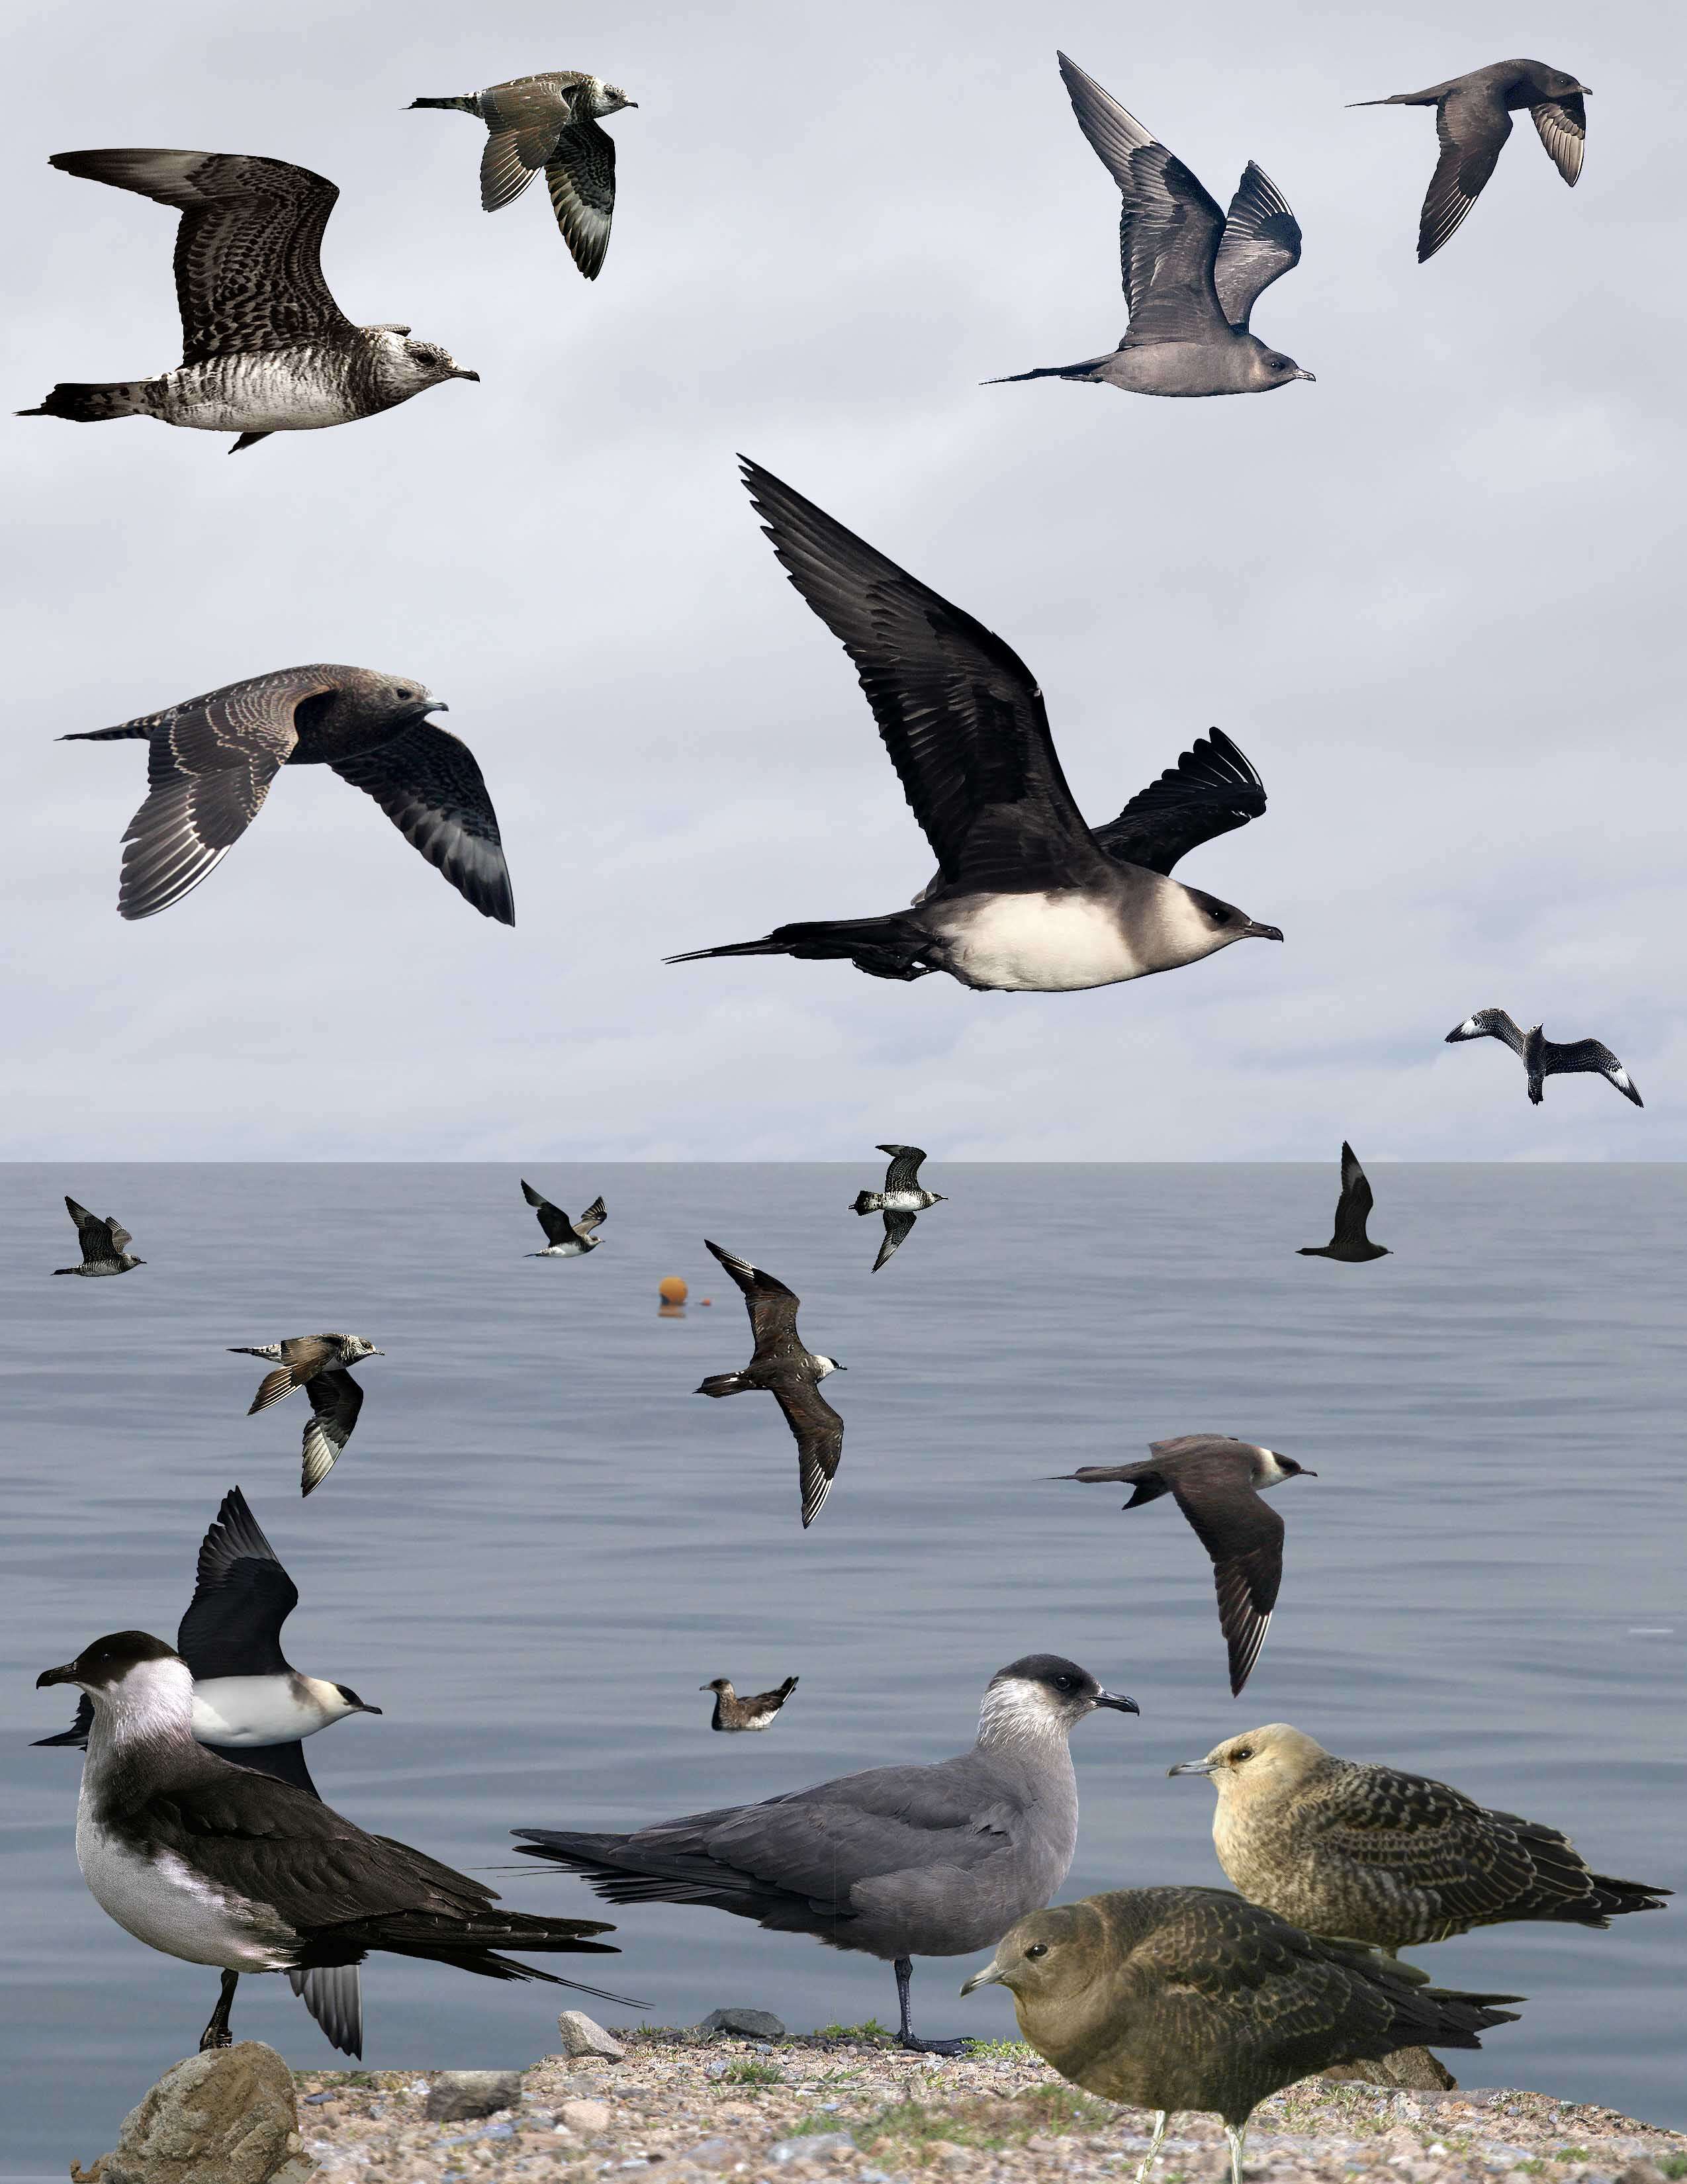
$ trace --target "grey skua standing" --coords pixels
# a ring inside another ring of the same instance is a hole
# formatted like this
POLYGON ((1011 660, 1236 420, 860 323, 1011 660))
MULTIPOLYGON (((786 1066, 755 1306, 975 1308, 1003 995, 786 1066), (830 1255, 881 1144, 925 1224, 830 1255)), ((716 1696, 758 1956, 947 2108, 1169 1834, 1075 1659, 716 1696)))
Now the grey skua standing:
POLYGON ((1077 1723, 1099 1707, 1137 1713, 1135 1702, 1103 1689, 1089 1674, 1063 1657, 1035 1653, 997 1671, 984 1694, 974 1748, 939 1763, 874 1768, 757 1803, 692 1814, 618 1835, 518 1828, 526 1855, 554 1860, 584 1874, 599 1896, 615 1904, 654 1900, 709 1905, 777 1930, 805 1933, 837 1949, 865 1953, 893 1962, 899 1994, 900 2045, 935 2053, 960 2053, 966 2042, 921 2040, 910 2027, 910 1987, 914 1956, 952 1956, 992 1946, 1019 1917, 1046 1902, 1065 1879, 1076 1847, 1078 1797, 1066 1739, 1077 1723))
POLYGON ((1192 964, 1247 936, 1282 941, 1280 930, 1165 875, 1184 848, 1239 822, 1228 816, 1193 832, 1188 800, 1150 805, 1159 783, 1127 807, 1131 846, 1122 862, 1085 823, 1062 773, 1040 691, 1028 668, 1000 639, 758 465, 745 463, 746 483, 790 580, 849 653, 910 805, 939 861, 939 879, 909 908, 884 916, 782 925, 761 939, 693 951, 669 961, 771 955, 847 961, 873 977, 907 981, 942 971, 973 990, 1059 992, 1105 985, 1192 964))
POLYGON ((740 1697, 729 1678, 716 1678, 699 1688, 715 1694, 710 1729, 721 1732, 759 1731, 768 1729, 795 1687, 799 1679, 792 1675, 777 1687, 748 1697, 740 1697))
POLYGON ((1120 252, 1129 327, 1116 351, 1066 366, 1038 368, 991 384, 1055 376, 1155 396, 1206 397, 1268 391, 1315 376, 1250 331, 1250 313, 1263 290, 1299 263, 1302 238, 1299 223, 1274 182, 1250 159, 1226 214, 1189 170, 1092 78, 1061 53, 1059 66, 1081 129, 1122 192, 1120 252))
POLYGON ((912 1229, 918 1214, 938 1202, 946 1202, 945 1195, 933 1192, 918 1184, 918 1173, 926 1156, 923 1148, 887 1143, 876 1148, 889 1156, 889 1164, 882 1191, 861 1190, 852 1202, 852 1210, 861 1217, 876 1212, 882 1214, 884 1237, 871 1271, 878 1271, 900 1246, 912 1229))
POLYGON ((128 1251, 133 1235, 114 1217, 98 1217, 67 1195, 64 1201, 76 1229, 82 1256, 80 1264, 53 1270, 53 1274, 103 1278, 123 1274, 147 1262, 128 1251))
POLYGON ((1488 181, 1512 128, 1512 112, 1528 109, 1545 149, 1567 185, 1574 187, 1581 171, 1585 141, 1585 99, 1590 89, 1573 75, 1534 60, 1518 58, 1499 62, 1416 92, 1350 103, 1355 106, 1434 106, 1440 155, 1422 209, 1417 248, 1420 264, 1442 248, 1464 220, 1488 181))
POLYGON ((599 119, 637 104, 616 86, 595 75, 576 71, 552 71, 515 79, 466 96, 415 98, 411 108, 459 110, 481 119, 490 131, 480 164, 482 210, 494 212, 521 193, 543 166, 559 227, 582 274, 594 281, 601 269, 608 246, 615 194, 615 140, 597 125, 599 119))
POLYGON ((317 662, 237 682, 113 727, 66 735, 59 740, 148 739, 149 794, 127 829, 118 906, 125 920, 148 917, 173 905, 202 882, 245 833, 282 766, 324 764, 374 799, 413 846, 482 915, 513 926, 513 894, 495 815, 481 771, 468 745, 426 716, 449 709, 415 680, 354 666, 317 662))
POLYGON ((1554 1073, 1592 1073, 1604 1076, 1633 1104, 1643 1107, 1641 1096, 1619 1058, 1599 1040, 1589 1038, 1568 1044, 1547 1040, 1539 1023, 1524 1033, 1504 1010, 1493 1006, 1478 1011, 1446 1034, 1445 1043, 1460 1043, 1484 1037, 1499 1039, 1523 1060, 1526 1069, 1528 1097, 1534 1105, 1543 1102, 1545 1078, 1554 1073))
POLYGON ((328 1332, 257 1346, 230 1346, 230 1352, 276 1361, 276 1369, 265 1375, 248 1409, 248 1417, 274 1406, 299 1387, 307 1390, 313 1413, 303 1427, 301 1495, 308 1496, 328 1474, 349 1439, 362 1407, 363 1391, 348 1368, 370 1357, 386 1355, 362 1336, 328 1332))
POLYGON ((1344 1141, 1341 1150, 1341 1188, 1335 1214, 1333 1236, 1330 1243, 1323 1246, 1298 1247, 1299 1256, 1321 1256, 1348 1262, 1367 1262, 1390 1254, 1389 1249, 1369 1240, 1366 1227, 1373 1206, 1373 1196, 1367 1178, 1350 1145, 1344 1141))
POLYGON ((798 1447, 803 1528, 808 1529, 825 1502, 841 1461, 844 1421, 819 1392, 817 1383, 834 1371, 848 1369, 834 1358, 809 1351, 796 1326, 799 1297, 776 1278, 705 1239, 706 1247, 730 1274, 745 1297, 754 1342, 754 1357, 745 1368, 706 1377, 695 1393, 721 1398, 754 1389, 773 1392, 798 1447))
POLYGON ((577 1986, 498 1953, 506 1947, 543 1953, 617 1953, 588 1936, 614 1930, 604 1924, 494 1911, 495 1892, 393 1839, 367 1834, 302 1788, 222 1760, 194 1739, 192 1674, 180 1655, 150 1634, 125 1630, 94 1641, 75 1660, 40 1674, 36 1688, 75 1683, 94 1704, 76 1822, 77 1860, 92 1897, 124 1930, 163 1953, 222 1970, 220 1997, 199 2042, 202 2048, 230 2045, 229 2014, 241 1973, 294 1972, 319 2023, 343 2052, 361 2053, 361 2020, 351 1972, 373 1950, 443 1963, 490 1978, 577 1986))
POLYGON ((1132 1482, 1135 1490, 1125 1508, 1134 1508, 1170 1492, 1212 1560, 1221 1627, 1227 1643, 1232 1695, 1239 1695, 1246 1682, 1266 1637, 1280 1584, 1284 1526, 1282 1518, 1259 1498, 1261 1491, 1296 1475, 1317 1476, 1299 1462, 1268 1448, 1218 1434, 1193 1434, 1151 1444, 1149 1461, 1123 1466, 1088 1466, 1062 1476, 1085 1483, 1132 1482))
POLYGON ((600 1195, 576 1221, 571 1222, 566 1214, 523 1180, 521 1186, 525 1200, 535 1211, 539 1224, 548 1240, 543 1251, 526 1255, 563 1258, 582 1256, 597 1248, 602 1240, 593 1233, 606 1218, 606 1208, 600 1195))
POLYGON ((58 153, 48 164, 64 171, 136 192, 181 211, 174 267, 185 343, 182 365, 156 378, 97 384, 59 383, 36 409, 19 413, 86 422, 131 415, 153 416, 170 425, 237 434, 235 453, 276 432, 319 429, 372 416, 449 379, 479 380, 437 343, 413 337, 408 326, 356 326, 340 310, 322 275, 320 256, 323 230, 339 195, 334 184, 306 169, 264 157, 136 147, 58 153))
POLYGON ((1228 1739, 1202 1759, 1172 1766, 1172 1775, 1208 1775, 1218 1794, 1212 1830, 1219 1863, 1244 1896, 1308 1930, 1372 1944, 1389 1951, 1442 1940, 1483 1926, 1523 1919, 1607 1928, 1611 1917, 1661 1908, 1669 1889, 1594 1873, 1561 1830, 1489 1808, 1444 1783, 1384 1765, 1342 1760, 1288 1724, 1277 1723, 1228 1739))
POLYGON ((1228 1892, 1191 1886, 1116 1891, 1031 1914, 1000 1940, 993 1963, 964 1983, 962 1994, 996 1983, 1011 1992, 1020 2031, 1034 2049, 1072 2083, 1102 2098, 1155 2112, 1154 2131, 1137 2179, 1147 2179, 1172 2112, 1217 2112, 1229 2142, 1231 2184, 1241 2184, 1247 2120, 1259 2103, 1284 2086, 1334 2065, 1371 2060, 1420 2044, 1476 2050, 1479 2031, 1515 2018, 1495 2005, 1521 1997, 1445 1990, 1356 1943, 1316 1938, 1228 1892))

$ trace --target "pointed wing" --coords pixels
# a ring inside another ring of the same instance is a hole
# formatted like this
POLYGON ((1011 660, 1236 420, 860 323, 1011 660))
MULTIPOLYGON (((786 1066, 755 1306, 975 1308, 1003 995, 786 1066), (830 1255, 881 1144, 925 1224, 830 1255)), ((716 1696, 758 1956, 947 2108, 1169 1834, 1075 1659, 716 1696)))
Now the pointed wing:
POLYGON ((905 1240, 915 1224, 917 1217, 911 1212, 888 1212, 883 1213, 884 1238, 873 1264, 872 1272, 879 1271, 905 1240))
POLYGON ((320 238, 339 193, 335 185, 309 170, 268 158, 181 150, 126 148, 60 153, 49 163, 66 172, 137 192, 181 212, 174 264, 187 365, 314 340, 342 341, 356 332, 332 298, 320 268, 320 238))
POLYGON ((1122 281, 1129 312, 1128 341, 1198 341, 1228 333, 1228 325, 1215 288, 1212 268, 1225 224, 1220 208, 1189 169, 1094 80, 1062 53, 1058 56, 1061 72, 1083 132, 1119 187, 1122 199, 1120 238, 1122 281))
POLYGON ((362 1390, 349 1373, 338 1368, 329 1368, 316 1373, 306 1384, 314 1414, 305 1425, 303 1439, 302 1495, 308 1496, 324 1479, 346 1445, 355 1425, 364 1400, 362 1390))
POLYGON ((1542 143, 1567 186, 1574 187, 1581 172, 1585 143, 1585 109, 1583 96, 1578 93, 1562 100, 1543 100, 1529 109, 1542 143))
POLYGON ((494 129, 489 135, 482 150, 479 176, 482 208, 489 214, 514 200, 528 187, 548 153, 554 137, 548 138, 538 158, 530 164, 522 158, 521 132, 514 129, 494 129))
POLYGON ((107 1217, 106 1225, 114 1250, 120 1254, 133 1240, 132 1234, 113 1217, 107 1217))
POLYGON ((1445 1035, 1445 1043, 1459 1043, 1484 1036, 1492 1036, 1508 1046, 1520 1058, 1526 1058, 1526 1036, 1506 1011, 1492 1006, 1475 1011, 1445 1035))
POLYGON ((1273 181, 1250 159, 1229 208, 1214 263, 1213 277, 1220 308, 1230 325, 1246 331, 1253 306, 1266 288, 1294 267, 1301 255, 1302 233, 1295 216, 1273 181))
POLYGON ((1004 642, 760 467, 745 460, 745 480, 776 552, 794 585, 849 653, 910 805, 939 861, 944 882, 1011 891, 1039 889, 1104 876, 1107 870, 1072 796, 1054 748, 1041 694, 1027 668, 1004 642))
POLYGON ((281 1644, 281 1627, 298 1602, 298 1591, 252 1513, 239 1488, 226 1495, 198 1550, 196 1590, 179 1627, 177 1648, 196 1680, 281 1673, 288 1668, 281 1644))
MULTIPOLYGON (((360 2060, 363 2051, 363 2025, 359 1967, 356 1964, 288 1970, 287 1976, 294 1994, 303 1999, 309 2012, 336 2048, 360 2060)), ((316 1794, 307 1775, 304 1786, 313 1796, 316 1794)))
POLYGON ((32 1741, 32 1748, 65 1747, 86 1749, 94 1718, 93 1702, 86 1692, 80 1694, 75 1713, 70 1729, 56 1735, 32 1741))
POLYGON ((526 1201, 535 1209, 537 1218, 548 1244, 554 1245, 564 1243, 574 1238, 576 1231, 565 1213, 523 1180, 521 1184, 526 1201))
POLYGON ((1441 152, 1421 214, 1417 256, 1422 264, 1442 248, 1465 219, 1493 173, 1500 153, 1512 128, 1510 114, 1484 95, 1455 92, 1442 100, 1437 107, 1437 127, 1441 152))
POLYGON ((84 1265, 97 1263, 116 1257, 121 1247, 117 1245, 110 1222, 98 1217, 67 1195, 64 1202, 76 1228, 84 1265))
POLYGON ((887 1192, 917 1189, 919 1170, 927 1155, 923 1149, 910 1145, 881 1144, 876 1148, 890 1156, 885 1185, 887 1192))
POLYGON ((587 120, 564 129, 545 169, 552 206, 560 230, 579 269, 587 279, 595 280, 602 268, 609 242, 615 200, 615 141, 593 121, 587 120))
POLYGON ((1350 1145, 1344 1141, 1341 1157, 1341 1190, 1335 1215, 1333 1243, 1338 1246, 1362 1245, 1367 1242, 1367 1224, 1373 1206, 1373 1196, 1368 1180, 1350 1145))
POLYGON ((827 1497, 841 1461, 844 1423, 808 1374, 782 1377, 772 1390, 798 1446, 803 1529, 810 1527, 827 1497))
POLYGON ((604 1200, 600 1195, 572 1225, 573 1232, 580 1238, 587 1238, 606 1220, 606 1210, 604 1200))
POLYGON ((800 1346, 795 1323, 800 1299, 776 1278, 705 1239, 705 1245, 734 1280, 746 1299, 757 1357, 800 1346))
POLYGON ((1179 1507, 1212 1559, 1221 1627, 1228 1645, 1232 1695, 1240 1694, 1262 1646, 1280 1585, 1284 1522, 1239 1474, 1234 1461, 1220 1457, 1211 1462, 1184 1462, 1168 1474, 1168 1482, 1179 1507))
POLYGON ((1267 800, 1261 777, 1239 747, 1221 730, 1214 727, 1155 781, 1130 800, 1116 818, 1094 830, 1095 840, 1113 860, 1169 875, 1180 858, 1208 839, 1244 825, 1265 812, 1267 800))
POLYGON ((118 908, 126 921, 150 916, 170 906, 206 878, 253 819, 276 772, 297 744, 295 714, 299 704, 332 688, 325 669, 304 666, 225 687, 142 720, 148 736, 148 795, 126 830, 118 908))
POLYGON ((373 797, 414 847, 482 915, 514 926, 513 893, 494 811, 478 764, 463 740, 431 722, 421 721, 372 751, 331 762, 340 777, 373 797))
POLYGON ((1595 1039, 1570 1043, 1545 1042, 1547 1073, 1601 1073, 1636 1106, 1644 1106, 1642 1098, 1623 1065, 1610 1049, 1595 1039))

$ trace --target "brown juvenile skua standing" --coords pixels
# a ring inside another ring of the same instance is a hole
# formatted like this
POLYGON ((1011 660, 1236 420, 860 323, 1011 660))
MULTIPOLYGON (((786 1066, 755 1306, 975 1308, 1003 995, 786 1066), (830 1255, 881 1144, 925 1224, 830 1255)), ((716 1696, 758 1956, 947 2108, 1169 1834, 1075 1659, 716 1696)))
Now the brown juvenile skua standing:
POLYGON ((778 1686, 750 1696, 740 1697, 729 1678, 717 1678, 699 1688, 714 1692, 715 1700, 710 1728, 716 1731, 760 1731, 768 1729, 799 1680, 792 1675, 778 1686))
POLYGON ((1188 1886, 1112 1892, 1026 1916, 998 1944, 994 1963, 964 1983, 963 1996, 988 1983, 1010 1989, 1022 2035, 1061 2075, 1091 2094, 1155 2112, 1153 2137, 1137 2176, 1146 2179, 1172 2112, 1217 2112, 1229 2142, 1232 2184, 1241 2184, 1246 2126, 1252 2109, 1275 2091, 1333 2065, 1370 2060, 1417 2044, 1478 2049, 1478 2032, 1515 2016, 1495 2006, 1520 1997, 1445 1990, 1358 1944, 1317 1939, 1228 1892, 1188 1886))

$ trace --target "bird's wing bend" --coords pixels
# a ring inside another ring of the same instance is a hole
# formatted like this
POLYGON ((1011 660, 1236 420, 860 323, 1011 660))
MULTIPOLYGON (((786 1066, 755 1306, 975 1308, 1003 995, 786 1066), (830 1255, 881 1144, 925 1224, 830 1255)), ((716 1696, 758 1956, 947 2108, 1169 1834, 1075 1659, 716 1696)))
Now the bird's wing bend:
POLYGON ((1296 218, 1275 184, 1254 161, 1249 162, 1228 211, 1212 271, 1220 308, 1231 326, 1246 331, 1253 306, 1264 289, 1295 267, 1301 255, 1302 233, 1296 218))
POLYGON ((413 846, 482 915, 513 927, 515 922, 512 887, 493 805, 480 767, 468 746, 449 732, 427 721, 419 721, 394 738, 365 754, 330 762, 342 778, 372 796, 413 846))
POLYGON ((299 1601, 297 1588, 278 1558, 237 1487, 226 1495, 198 1550, 196 1590, 179 1626, 177 1648, 196 1680, 280 1674, 288 1668, 281 1644, 281 1627, 299 1601))
POLYGON ((795 1323, 800 1299, 778 1279, 705 1239, 706 1246, 732 1277, 745 1297, 757 1356, 799 1346, 795 1323))
POLYGON ((308 1496, 326 1477, 351 1435, 364 1401, 363 1390, 350 1373, 336 1367, 317 1372, 306 1384, 313 1414, 304 1425, 303 1438, 302 1496, 308 1496))
POLYGON ((1113 860, 1169 874, 1181 858, 1205 841, 1243 826, 1264 813, 1267 803, 1262 782, 1250 762, 1224 732, 1214 727, 1155 781, 1134 796, 1115 819, 1094 829, 1094 839, 1113 860))
POLYGON ((1562 100, 1542 100, 1529 109, 1542 143, 1566 183, 1573 187, 1579 178, 1585 148, 1585 109, 1584 98, 1578 92, 1562 100))
POLYGON ((615 144, 610 134, 590 120, 564 128, 544 168, 552 204, 561 232, 582 274, 593 281, 601 270, 609 244, 615 191, 615 144))

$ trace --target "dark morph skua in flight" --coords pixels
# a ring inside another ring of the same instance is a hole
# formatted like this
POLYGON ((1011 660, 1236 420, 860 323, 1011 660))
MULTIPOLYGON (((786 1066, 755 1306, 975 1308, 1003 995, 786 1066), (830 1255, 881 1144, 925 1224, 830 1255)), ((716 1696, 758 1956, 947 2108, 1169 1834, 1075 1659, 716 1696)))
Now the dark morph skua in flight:
POLYGON ((415 849, 483 916, 514 925, 513 894, 493 808, 477 762, 466 744, 426 716, 449 709, 418 681, 354 666, 313 663, 247 679, 107 729, 68 734, 59 740, 148 740, 148 795, 126 831, 118 907, 125 920, 148 917, 175 903, 205 879, 249 826, 282 766, 322 764, 372 797, 415 849))
POLYGON ((1366 1229, 1373 1206, 1372 1191, 1365 1173, 1350 1145, 1344 1141, 1341 1150, 1341 1187, 1335 1213, 1333 1239, 1324 1246, 1298 1247, 1299 1256, 1320 1256, 1351 1263, 1367 1262, 1390 1254, 1389 1250, 1370 1240, 1366 1229))
POLYGON ((526 1256, 565 1258, 582 1256, 596 1249, 602 1241, 594 1233, 606 1218, 606 1208, 600 1195, 576 1221, 571 1222, 567 1215, 523 1179, 521 1187, 526 1203, 534 1209, 540 1226, 548 1240, 544 1250, 526 1256))
POLYGON ((1166 875, 1188 848, 1251 816, 1257 777, 1208 798, 1159 798, 1164 776, 1114 822, 1131 845, 1122 861, 1083 820, 1060 766, 1040 690, 1025 664, 998 638, 766 471, 746 463, 745 476, 765 528, 794 585, 849 651, 910 806, 939 861, 939 878, 910 907, 882 916, 785 924, 760 939, 693 951, 669 961, 771 955, 847 961, 873 977, 908 981, 940 971, 977 990, 1058 992, 1107 985, 1193 963, 1249 936, 1281 941, 1281 930, 1166 875))
POLYGON ((341 312, 321 273, 322 231, 339 195, 335 185, 308 170, 270 158, 137 147, 58 153, 49 163, 65 172, 135 192, 181 212, 174 262, 185 346, 182 365, 155 378, 96 384, 59 383, 31 414, 84 422, 140 415, 192 429, 236 432, 235 453, 276 432, 319 429, 373 416, 449 379, 478 380, 478 373, 459 367, 446 349, 396 324, 357 326, 341 312))
POLYGON ((918 1173, 927 1153, 920 1147, 885 1143, 876 1148, 890 1157, 883 1189, 877 1190, 861 1190, 852 1202, 852 1209, 859 1217, 878 1212, 882 1215, 884 1236, 871 1271, 879 1271, 912 1231, 917 1215, 938 1202, 946 1202, 944 1195, 933 1192, 918 1184, 918 1173))
POLYGON ((1491 64, 1423 90, 1350 104, 1370 107, 1386 104, 1434 108, 1440 153, 1421 213, 1417 254, 1421 264, 1440 249, 1463 221, 1489 179, 1512 127, 1512 113, 1528 109, 1546 151, 1567 185, 1573 187, 1580 176, 1584 148, 1586 86, 1574 76, 1533 59, 1516 58, 1491 64))
POLYGON ((76 1229, 82 1256, 80 1264, 53 1270, 53 1274, 103 1278, 121 1275, 147 1262, 127 1250, 133 1235, 114 1217, 99 1218, 66 1194, 64 1203, 76 1229))
POLYGON ((745 1298, 754 1342, 754 1356, 747 1368, 705 1378, 695 1393, 722 1398, 754 1389, 773 1392, 798 1447, 803 1528, 810 1526, 827 1498, 841 1460, 844 1421, 820 1393, 817 1383, 835 1371, 848 1369, 834 1358, 810 1351, 797 1329, 798 1296, 778 1279, 705 1239, 706 1247, 727 1271, 745 1298))
POLYGON ((1591 1038, 1566 1044, 1546 1039, 1539 1023, 1524 1033, 1504 1010, 1493 1006, 1478 1011, 1445 1034, 1445 1043, 1462 1043, 1488 1036, 1499 1039, 1521 1058, 1526 1069, 1528 1097, 1534 1105, 1543 1103, 1545 1078, 1558 1073, 1589 1073, 1602 1075, 1633 1104, 1643 1107, 1641 1096, 1621 1061, 1607 1046, 1591 1038))
POLYGON ((1208 397, 1267 391, 1316 376, 1250 332, 1250 314, 1262 291, 1299 263, 1302 238, 1298 221, 1274 182, 1250 159, 1226 214, 1187 167, 1094 80, 1061 53, 1059 66, 1081 129, 1122 193, 1119 249, 1129 326, 1116 350, 1066 366, 1038 368, 991 384, 1054 376, 1154 396, 1208 397))
POLYGON ((275 1362, 276 1369, 265 1375, 249 1407, 248 1417, 274 1406, 300 1387, 307 1390, 313 1413, 303 1427, 301 1495, 308 1496, 330 1472, 353 1432, 364 1400, 363 1391, 348 1368, 370 1357, 386 1355, 362 1336, 329 1332, 256 1346, 229 1346, 231 1352, 275 1362))
POLYGON ((516 79, 465 96, 415 98, 411 108, 459 110, 483 120, 489 132, 480 164, 482 209, 492 213, 515 199, 543 167, 559 227, 582 274, 594 281, 601 269, 608 247, 615 195, 615 139, 598 125, 599 120, 638 103, 599 77, 575 71, 553 71, 516 79))

